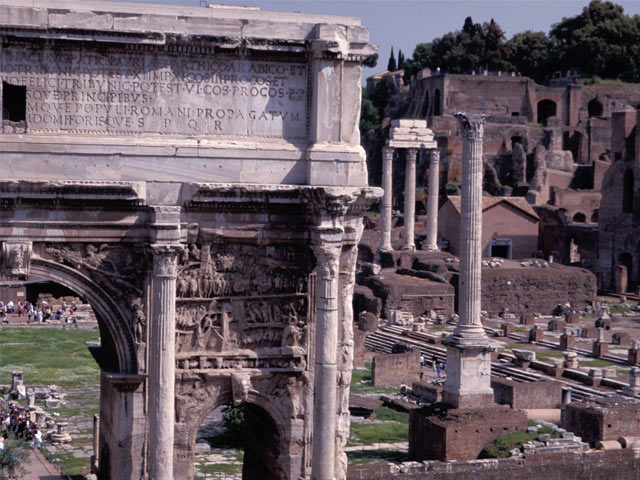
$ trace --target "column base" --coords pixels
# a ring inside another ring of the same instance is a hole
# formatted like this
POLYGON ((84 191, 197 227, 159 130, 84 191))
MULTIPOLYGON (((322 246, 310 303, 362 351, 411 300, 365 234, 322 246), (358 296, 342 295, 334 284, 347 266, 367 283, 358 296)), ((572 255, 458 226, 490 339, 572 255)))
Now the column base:
POLYGON ((412 244, 408 245, 403 245, 401 248, 401 250, 406 251, 415 251, 416 249, 415 244, 412 244))
POLYGON ((440 250, 436 244, 436 246, 430 245, 423 245, 423 250, 426 251, 432 252, 436 251, 440 251, 440 250))
POLYGON ((455 408, 484 408, 494 405, 494 395, 491 386, 491 350, 485 337, 485 344, 475 345, 453 344, 451 336, 446 338, 447 352, 446 378, 443 388, 443 402, 455 408))

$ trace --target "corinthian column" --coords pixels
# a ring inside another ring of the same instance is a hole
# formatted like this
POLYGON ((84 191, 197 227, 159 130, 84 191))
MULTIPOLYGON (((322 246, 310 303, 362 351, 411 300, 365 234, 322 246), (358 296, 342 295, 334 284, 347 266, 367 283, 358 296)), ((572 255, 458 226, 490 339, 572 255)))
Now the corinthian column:
POLYGON ((409 148, 406 152, 405 183, 404 218, 404 243, 402 247, 403 250, 415 250, 414 237, 415 213, 415 196, 416 174, 416 165, 417 149, 409 148))
POLYGON ((382 147, 383 170, 382 177, 382 186, 384 193, 381 204, 381 238, 379 246, 379 251, 390 251, 393 249, 391 243, 392 207, 392 173, 393 147, 382 147))
POLYGON ((481 249, 482 227, 482 146, 484 115, 476 114, 456 113, 455 117, 459 120, 462 132, 463 142, 462 171, 462 206, 460 231, 459 320, 453 334, 446 338, 447 352, 447 378, 443 387, 443 401, 457 408, 478 407, 493 405, 493 391, 490 384, 491 363, 489 342, 481 322, 481 249))
POLYGON ((176 293, 177 259, 183 247, 173 244, 156 244, 152 246, 153 255, 152 308, 149 363, 149 478, 156 480, 170 480, 174 479, 173 470, 174 423, 175 366, 175 313, 176 293))
POLYGON ((460 276, 459 321, 453 335, 460 336, 486 337, 481 321, 481 273, 482 251, 482 211, 483 141, 484 115, 478 114, 457 113, 455 116, 461 125, 463 141, 461 208, 460 239, 460 276))
POLYGON ((425 247, 424 249, 430 251, 438 251, 437 241, 438 223, 439 177, 439 169, 440 153, 438 149, 433 149, 430 153, 429 180, 428 190, 427 211, 427 235, 425 247))
POLYGON ((312 480, 334 480, 335 476, 336 448, 336 419, 337 407, 336 403, 337 373, 338 313, 338 278, 340 254, 340 247, 320 245, 313 248, 317 260, 316 314, 316 340, 314 382, 314 414, 312 476, 312 480))

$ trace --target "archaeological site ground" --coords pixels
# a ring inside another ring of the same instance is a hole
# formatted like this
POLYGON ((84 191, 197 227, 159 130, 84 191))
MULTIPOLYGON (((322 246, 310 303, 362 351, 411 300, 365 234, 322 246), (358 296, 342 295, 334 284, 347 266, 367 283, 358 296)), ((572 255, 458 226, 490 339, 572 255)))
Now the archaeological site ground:
MULTIPOLYGON (((640 86, 621 82, 586 83, 577 72, 560 73, 542 84, 514 72, 451 73, 424 68, 408 76, 401 69, 370 76, 362 90, 363 65, 375 55, 368 28, 352 17, 271 12, 248 7, 186 7, 92 1, 0 0, 0 429, 7 451, 35 455, 20 438, 42 453, 44 461, 67 479, 150 480, 543 479, 640 478, 640 147, 640 86), (361 133, 361 105, 384 90, 386 100, 378 127, 361 133)), ((0 478, 10 478, 27 465, 0 451, 0 478)))

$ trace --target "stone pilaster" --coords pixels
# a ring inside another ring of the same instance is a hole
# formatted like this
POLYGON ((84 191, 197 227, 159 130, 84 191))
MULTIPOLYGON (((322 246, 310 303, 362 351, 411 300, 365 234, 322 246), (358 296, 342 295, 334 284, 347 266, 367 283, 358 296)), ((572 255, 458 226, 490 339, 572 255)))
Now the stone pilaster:
POLYGON ((490 385, 491 364, 489 342, 481 322, 482 202, 482 177, 483 169, 482 150, 484 115, 477 114, 455 113, 461 127, 463 140, 462 175, 462 206, 460 232, 460 241, 459 320, 454 333, 446 338, 447 350, 447 377, 443 390, 443 401, 457 407, 483 407, 493 404, 493 392, 490 385))
POLYGON ((393 248, 391 242, 392 214, 392 200, 393 196, 392 187, 392 166, 394 149, 391 147, 382 147, 382 158, 383 162, 382 169, 382 186, 384 193, 381 204, 381 238, 379 246, 379 251, 391 251, 393 248))
POLYGON ((338 308, 338 277, 341 248, 340 243, 320 244, 313 247, 317 261, 316 308, 316 340, 314 378, 314 411, 312 480, 335 480, 336 449, 336 419, 337 407, 336 403, 337 383, 337 352, 339 319, 338 308))
POLYGON ((175 325, 177 258, 183 247, 175 244, 153 244, 152 248, 153 254, 152 311, 149 360, 149 478, 156 480, 170 480, 174 479, 173 464, 174 430, 175 360, 175 325))
POLYGON ((440 153, 438 149, 434 149, 430 151, 429 180, 427 206, 427 236, 424 249, 430 251, 439 251, 437 243, 438 223, 439 177, 439 173, 440 153))
POLYGON ((409 148, 406 152, 405 183, 404 212, 404 243, 402 247, 403 250, 415 250, 414 236, 415 216, 415 196, 416 174, 416 165, 417 149, 409 148))

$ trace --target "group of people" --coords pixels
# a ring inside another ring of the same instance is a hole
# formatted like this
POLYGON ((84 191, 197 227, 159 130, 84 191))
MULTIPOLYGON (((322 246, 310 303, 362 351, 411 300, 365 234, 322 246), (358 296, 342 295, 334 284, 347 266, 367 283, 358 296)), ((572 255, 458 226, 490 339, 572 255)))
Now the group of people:
MULTIPOLYGON (((437 376, 438 379, 444 378, 446 375, 446 364, 438 360, 438 358, 433 354, 431 361, 432 367, 437 376)), ((424 356, 422 354, 420 357, 420 379, 424 378, 423 377, 423 370, 426 361, 424 356)))
POLYGON ((7 304, 0 300, 0 319, 1 323, 8 323, 7 314, 17 314, 18 317, 27 317, 29 324, 32 320, 38 323, 44 323, 51 319, 61 320, 64 316, 66 323, 75 323, 75 319, 74 314, 77 308, 74 302, 69 306, 64 302, 56 309, 55 313, 45 300, 41 300, 40 305, 35 305, 28 301, 18 301, 16 305, 11 299, 7 304))
POLYGON ((21 438, 29 442, 32 448, 40 448, 42 444, 42 432, 31 420, 29 414, 16 405, 12 405, 8 410, 0 409, 0 451, 4 449, 4 441, 10 434, 17 438, 21 438))

